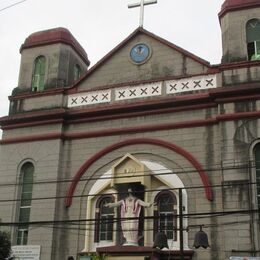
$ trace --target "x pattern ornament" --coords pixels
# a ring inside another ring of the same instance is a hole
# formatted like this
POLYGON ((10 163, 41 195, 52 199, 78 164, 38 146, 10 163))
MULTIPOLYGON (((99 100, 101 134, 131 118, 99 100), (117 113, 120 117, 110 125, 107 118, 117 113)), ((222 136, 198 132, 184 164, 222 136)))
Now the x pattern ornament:
POLYGON ((157 96, 175 94, 185 92, 203 90, 217 87, 217 75, 203 75, 205 76, 200 76, 188 78, 177 80, 172 80, 164 82, 149 83, 147 84, 132 86, 118 88, 91 92, 87 92, 69 95, 68 100, 68 107, 73 107, 106 103, 124 100, 128 100, 142 98, 157 96))
POLYGON ((73 107, 80 106, 97 104, 102 103, 107 103, 111 101, 111 91, 109 90, 103 90, 105 91, 91 92, 84 93, 72 95, 71 94, 68 98, 68 107, 73 107))
POLYGON ((207 75, 209 76, 204 76, 184 79, 167 81, 166 84, 166 94, 173 94, 190 91, 194 91, 206 89, 215 88, 217 87, 217 84, 216 75, 207 75))
POLYGON ((162 82, 158 83, 155 83, 142 85, 130 87, 115 89, 115 99, 116 101, 130 99, 141 98, 153 96, 158 96, 162 94, 162 82))

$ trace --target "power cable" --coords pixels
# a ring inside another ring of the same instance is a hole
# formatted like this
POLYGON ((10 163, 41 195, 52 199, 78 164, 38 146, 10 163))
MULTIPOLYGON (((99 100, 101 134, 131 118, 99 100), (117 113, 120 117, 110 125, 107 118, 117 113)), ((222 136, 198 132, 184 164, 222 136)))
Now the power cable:
MULTIPOLYGON (((176 175, 194 173, 198 173, 198 171, 194 169, 188 168, 186 169, 184 168, 180 171, 175 171, 169 170, 165 172, 161 172, 166 169, 161 169, 142 171, 137 171, 128 175, 120 176, 103 176, 80 178, 77 182, 90 181, 103 180, 111 179, 130 178, 137 177, 156 176, 175 174, 176 175), (151 174, 151 172, 155 172, 155 174, 151 174), (143 174, 138 174, 140 173, 145 173, 143 174)), ((247 164, 243 163, 242 165, 236 166, 222 167, 214 168, 204 168, 202 169, 206 172, 210 172, 224 170, 237 170, 255 168, 255 166, 250 164, 247 164)), ((68 178, 66 179, 53 179, 29 182, 23 182, 23 184, 31 184, 35 185, 42 184, 65 183, 75 182, 76 181, 72 178, 68 178)), ((0 183, 0 187, 3 186, 17 186, 22 184, 21 182, 19 183, 0 183)), ((125 174, 124 172, 120 172, 117 174, 125 174)))
POLYGON ((1 9, 0 8, 0 12, 1 12, 7 9, 11 8, 24 2, 28 0, 23 0, 21 1, 20 1, 5 7, 1 9))
MULTIPOLYGON (((186 190, 190 190, 194 189, 199 190, 199 189, 204 190, 206 186, 186 186, 184 187, 179 187, 163 189, 147 189, 143 191, 134 191, 135 194, 142 193, 160 192, 167 191, 176 191, 180 189, 186 190)), ((40 200, 38 201, 45 200, 59 199, 76 198, 81 198, 94 197, 101 194, 85 194, 83 195, 63 196, 55 196, 41 197, 31 198, 30 201, 35 201, 40 200)), ((258 182, 242 182, 241 180, 241 183, 223 184, 209 185, 208 188, 221 188, 226 187, 241 186, 260 185, 260 181, 258 182)), ((0 199, 0 203, 26 201, 26 199, 20 198, 18 199, 0 199)), ((102 193, 103 196, 110 195, 123 195, 127 192, 113 192, 109 193, 102 193)))
MULTIPOLYGON (((63 226, 53 225, 42 225, 31 227, 30 228, 30 229, 43 228, 59 229, 63 230, 82 231, 95 231, 95 228, 93 227, 95 224, 82 223, 76 224, 78 226, 74 227, 69 227, 72 225, 70 224, 66 225, 66 223, 64 224, 67 226, 61 225, 63 226), (85 228, 80 227, 82 226, 85 226, 85 228)), ((203 226, 203 229, 225 226, 236 225, 246 224, 250 223, 250 220, 244 221, 246 220, 242 221, 230 222, 226 222, 215 224, 207 224, 199 225, 201 224, 193 225, 189 225, 185 228, 183 228, 187 231, 191 230, 192 229, 196 229, 200 226, 203 226)), ((123 230, 117 228, 109 229, 109 228, 105 230, 108 231, 121 231, 123 230)), ((155 230, 152 228, 144 228, 143 231, 150 231, 155 230)), ((175 226, 173 230, 176 231, 180 230, 180 229, 176 227, 175 226)))
MULTIPOLYGON (((19 226, 38 225, 63 224, 84 223, 91 222, 95 223, 98 219, 94 218, 90 219, 84 219, 62 220, 48 220, 40 221, 18 222, 0 222, 0 226, 19 226)), ((259 213, 260 209, 254 209, 250 210, 243 210, 227 211, 205 212, 194 213, 190 213, 182 214, 181 216, 178 214, 173 215, 177 218, 181 217, 185 218, 189 218, 191 216, 204 216, 205 218, 232 215, 242 214, 240 215, 259 213)), ((119 217, 115 217, 117 218, 113 218, 113 223, 116 222, 120 221, 133 220, 137 220, 140 218, 138 217, 129 217, 125 218, 119 217)), ((150 220, 159 219, 159 216, 144 216, 143 219, 146 220, 150 220)))

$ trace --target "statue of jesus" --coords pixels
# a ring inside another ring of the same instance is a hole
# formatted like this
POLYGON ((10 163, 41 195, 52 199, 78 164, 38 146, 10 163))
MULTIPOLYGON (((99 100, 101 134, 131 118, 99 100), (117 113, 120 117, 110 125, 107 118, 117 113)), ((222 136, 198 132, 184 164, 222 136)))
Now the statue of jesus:
POLYGON ((132 193, 132 189, 128 189, 129 194, 126 198, 114 203, 109 203, 105 205, 108 207, 121 207, 120 210, 121 223, 123 234, 125 241, 123 245, 138 245, 138 228, 139 220, 138 218, 140 214, 141 208, 142 207, 150 207, 154 204, 152 203, 147 203, 135 197, 132 193), (126 219, 128 218, 136 218, 134 219, 126 219))

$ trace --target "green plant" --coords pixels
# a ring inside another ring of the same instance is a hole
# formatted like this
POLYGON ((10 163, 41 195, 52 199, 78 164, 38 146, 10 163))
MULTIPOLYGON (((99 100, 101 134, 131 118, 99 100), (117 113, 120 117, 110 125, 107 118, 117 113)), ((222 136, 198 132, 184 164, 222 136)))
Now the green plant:
POLYGON ((4 231, 0 231, 0 260, 4 260, 9 257, 11 253, 11 249, 10 234, 8 232, 4 231))

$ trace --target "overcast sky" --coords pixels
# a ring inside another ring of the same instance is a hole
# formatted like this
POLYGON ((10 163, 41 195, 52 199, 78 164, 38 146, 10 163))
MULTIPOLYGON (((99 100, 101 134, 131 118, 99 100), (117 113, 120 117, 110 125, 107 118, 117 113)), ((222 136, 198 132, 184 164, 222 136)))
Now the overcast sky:
MULTIPOLYGON (((7 9, 0 11, 0 97, 0 117, 7 115, 9 106, 8 97, 11 93, 12 89, 17 86, 20 61, 20 57, 19 48, 27 36, 34 32, 57 27, 67 27, 87 52, 92 66, 118 44, 122 41, 138 27, 139 23, 139 8, 131 9, 126 8, 128 4, 139 1, 140 0, 28 0, 24 2, 7 9)), ((145 10, 144 25, 145 29, 197 55, 213 64, 220 63, 222 53, 221 46, 221 32, 218 17, 218 13, 224 0, 158 0, 157 4, 146 6, 145 10)), ((0 0, 0 10, 17 2, 22 0, 0 0)))

